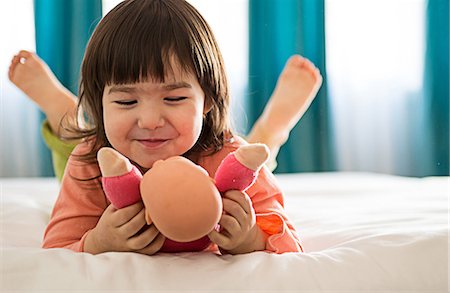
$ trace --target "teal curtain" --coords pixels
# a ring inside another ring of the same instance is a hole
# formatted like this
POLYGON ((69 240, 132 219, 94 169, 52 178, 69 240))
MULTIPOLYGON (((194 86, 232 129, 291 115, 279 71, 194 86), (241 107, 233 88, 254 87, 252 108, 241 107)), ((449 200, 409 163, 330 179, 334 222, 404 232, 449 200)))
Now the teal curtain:
MULTIPOLYGON (((34 0, 35 18, 36 52, 49 66, 61 83, 75 94, 77 95, 80 67, 86 45, 89 38, 95 27, 102 16, 102 0, 34 0)), ((42 171, 42 176, 53 176, 50 152, 42 141, 40 145, 43 170, 42 171)))
POLYGON ((250 125, 254 123, 262 111, 275 86, 277 79, 287 60, 292 54, 299 54, 311 60, 320 70, 324 79, 322 87, 310 108, 291 133, 290 138, 287 143, 283 146, 277 159, 278 166, 275 171, 280 173, 293 172, 332 171, 335 167, 332 149, 332 135, 330 121, 329 101, 327 95, 327 89, 325 59, 325 23, 324 0, 249 0, 249 83, 248 100, 246 106, 250 125))
POLYGON ((449 68, 449 0, 428 0, 426 8, 426 50, 425 63, 424 88, 425 120, 429 143, 427 146, 429 153, 429 161, 427 165, 428 169, 424 175, 449 175, 449 68))

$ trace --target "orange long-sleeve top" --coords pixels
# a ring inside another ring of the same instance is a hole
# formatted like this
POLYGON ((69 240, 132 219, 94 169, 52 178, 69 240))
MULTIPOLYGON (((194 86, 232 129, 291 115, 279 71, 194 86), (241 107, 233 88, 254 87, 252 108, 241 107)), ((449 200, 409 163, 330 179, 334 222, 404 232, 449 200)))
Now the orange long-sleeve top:
MULTIPOLYGON (((100 170, 98 164, 90 164, 78 161, 77 156, 86 153, 91 147, 89 143, 83 142, 76 147, 69 158, 61 184, 60 192, 53 209, 50 221, 44 233, 43 248, 66 248, 78 252, 82 252, 84 247, 84 241, 89 232, 95 227, 104 211, 110 203, 103 192, 101 185, 101 178, 85 181, 78 180, 100 176, 100 170)), ((266 243, 266 251, 278 253, 291 252, 301 252, 302 249, 299 238, 293 226, 285 214, 283 196, 281 191, 277 185, 276 178, 265 166, 259 173, 255 182, 246 192, 251 199, 256 215, 256 223, 268 236, 266 243)), ((237 137, 227 144, 218 152, 212 155, 201 156, 197 163, 205 169, 213 178, 218 167, 227 154, 234 151, 246 142, 237 137)))

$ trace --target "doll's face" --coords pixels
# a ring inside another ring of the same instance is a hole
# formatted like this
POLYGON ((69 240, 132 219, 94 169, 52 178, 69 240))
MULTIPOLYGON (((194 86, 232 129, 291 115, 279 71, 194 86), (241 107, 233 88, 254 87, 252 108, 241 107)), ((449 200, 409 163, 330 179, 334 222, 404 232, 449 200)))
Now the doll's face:
POLYGON ((164 84, 152 80, 133 84, 113 84, 105 86, 103 97, 103 116, 106 135, 112 147, 145 169, 151 168, 155 161, 183 154, 193 147, 200 135, 205 109, 205 101, 204 94, 196 78, 193 74, 184 73, 175 66, 171 66, 175 70, 166 78, 164 84))
POLYGON ((212 178, 210 178, 206 170, 183 157, 174 157, 166 160, 155 162, 153 168, 144 174, 143 178, 140 185, 141 194, 146 210, 146 216, 147 220, 151 219, 161 233, 170 239, 181 242, 193 241, 202 237, 214 229, 220 218, 223 206, 220 194, 216 187, 212 178))

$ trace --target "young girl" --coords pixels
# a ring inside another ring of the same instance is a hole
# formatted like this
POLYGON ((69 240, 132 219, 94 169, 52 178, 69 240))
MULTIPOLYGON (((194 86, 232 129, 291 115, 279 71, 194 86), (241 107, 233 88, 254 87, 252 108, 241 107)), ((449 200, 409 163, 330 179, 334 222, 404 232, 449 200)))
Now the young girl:
MULTIPOLYGON (((10 81, 14 84, 32 99, 46 115, 47 119, 43 124, 42 129, 43 138, 52 152, 53 169, 57 178, 61 180, 70 154, 78 141, 64 139, 73 134, 68 131, 77 120, 77 98, 58 81, 45 62, 34 53, 22 49, 12 58, 8 73, 10 81)), ((260 142, 265 144, 269 147, 271 156, 266 165, 273 171, 276 166, 276 157, 281 146, 287 141, 290 132, 306 111, 316 95, 321 85, 322 78, 318 69, 308 60, 298 55, 294 55, 287 62, 278 80, 276 88, 264 110, 263 115, 259 118, 246 138, 249 143, 260 142)))
MULTIPOLYGON (((80 130, 80 136, 83 140, 75 149, 70 157, 62 183, 61 190, 44 237, 44 247, 64 247, 79 251, 98 253, 106 251, 133 251, 148 254, 157 252, 165 239, 154 226, 146 226, 141 203, 117 210, 106 200, 100 184, 100 172, 95 158, 98 149, 104 146, 110 146, 129 158, 144 172, 152 167, 155 161, 177 155, 183 155, 205 168, 212 177, 223 158, 245 142, 232 134, 228 119, 228 89, 221 56, 211 31, 206 23, 194 8, 184 1, 129 0, 119 4, 100 23, 90 40, 82 67, 82 77, 80 89, 80 104, 85 111, 89 122, 88 128, 80 130)), ((301 251, 300 243, 294 229, 284 214, 282 196, 271 173, 263 169, 254 185, 246 192, 231 191, 224 194, 224 214, 220 221, 223 231, 210 234, 211 240, 224 251, 231 253, 244 253, 259 250, 265 250, 277 252, 301 251)))
MULTIPOLYGON (((69 156, 78 141, 74 140, 66 140, 73 134, 69 131, 77 120, 77 98, 58 81, 45 62, 32 52, 21 50, 12 58, 9 70, 9 79, 39 106, 47 118, 42 127, 43 138, 52 152, 53 166, 56 177, 61 180, 69 156)), ((266 165, 272 170, 276 168, 276 157, 281 146, 287 141, 290 132, 306 111, 316 95, 322 83, 322 78, 318 69, 308 60, 298 55, 294 55, 287 62, 278 80, 276 88, 264 110, 263 114, 257 121, 246 138, 249 143, 260 142, 265 144, 269 147, 271 156, 266 165)))

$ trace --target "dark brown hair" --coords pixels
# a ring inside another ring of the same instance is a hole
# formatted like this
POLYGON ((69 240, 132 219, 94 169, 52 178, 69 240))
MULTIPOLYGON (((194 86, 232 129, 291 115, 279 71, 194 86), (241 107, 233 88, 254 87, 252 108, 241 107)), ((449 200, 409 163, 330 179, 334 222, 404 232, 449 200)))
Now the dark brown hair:
POLYGON ((228 115, 229 109, 229 91, 222 57, 210 27, 196 9, 184 0, 128 0, 122 2, 109 12, 100 22, 89 41, 82 64, 81 73, 79 111, 83 110, 89 126, 87 129, 77 129, 78 138, 91 138, 93 142, 92 151, 81 159, 94 162, 98 148, 110 145, 105 133, 103 118, 102 98, 105 85, 133 83, 151 79, 162 82, 172 69, 174 59, 184 72, 192 73, 196 76, 205 96, 205 104, 211 107, 204 120, 202 131, 198 140, 188 153, 197 154, 206 150, 215 153, 223 147, 225 139, 231 131, 228 115))

